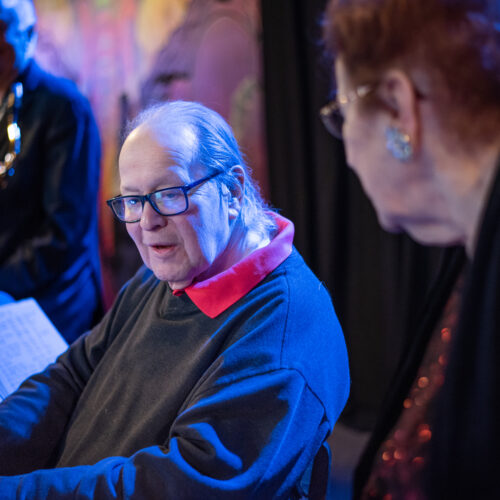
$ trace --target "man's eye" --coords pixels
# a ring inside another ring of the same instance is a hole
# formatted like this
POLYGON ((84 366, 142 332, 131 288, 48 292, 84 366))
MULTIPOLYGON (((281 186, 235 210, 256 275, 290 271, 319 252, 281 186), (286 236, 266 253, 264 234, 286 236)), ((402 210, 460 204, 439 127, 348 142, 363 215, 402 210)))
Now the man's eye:
POLYGON ((127 198, 125 201, 126 205, 131 208, 135 207, 136 205, 140 203, 138 198, 127 198))
POLYGON ((170 200, 178 198, 181 195, 177 192, 171 192, 173 193, 168 192, 170 193, 166 193, 166 195, 164 195, 164 198, 166 198, 170 200))
POLYGON ((182 192, 174 190, 175 191, 166 191, 161 193, 160 201, 163 202, 169 202, 177 200, 183 196, 182 192))

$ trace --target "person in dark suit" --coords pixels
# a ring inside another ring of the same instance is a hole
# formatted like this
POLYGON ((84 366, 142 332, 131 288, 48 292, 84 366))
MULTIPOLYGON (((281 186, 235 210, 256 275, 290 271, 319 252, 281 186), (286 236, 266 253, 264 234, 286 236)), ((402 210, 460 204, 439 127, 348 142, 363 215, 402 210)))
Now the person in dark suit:
POLYGON ((0 269, 0 289, 12 295, 17 300, 33 296, 69 343, 93 325, 101 313, 101 285, 97 225, 97 200, 100 172, 100 143, 98 130, 89 104, 72 82, 46 73, 32 60, 36 39, 34 6, 31 0, 0 1, 0 269))

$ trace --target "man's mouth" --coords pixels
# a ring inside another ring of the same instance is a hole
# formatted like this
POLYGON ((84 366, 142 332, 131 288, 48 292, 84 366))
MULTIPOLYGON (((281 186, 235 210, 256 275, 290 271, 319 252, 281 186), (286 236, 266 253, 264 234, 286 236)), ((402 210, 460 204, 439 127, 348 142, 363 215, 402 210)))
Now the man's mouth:
POLYGON ((164 255, 174 250, 176 246, 177 245, 170 244, 168 245, 150 245, 150 247, 153 251, 156 254, 160 255, 164 255))

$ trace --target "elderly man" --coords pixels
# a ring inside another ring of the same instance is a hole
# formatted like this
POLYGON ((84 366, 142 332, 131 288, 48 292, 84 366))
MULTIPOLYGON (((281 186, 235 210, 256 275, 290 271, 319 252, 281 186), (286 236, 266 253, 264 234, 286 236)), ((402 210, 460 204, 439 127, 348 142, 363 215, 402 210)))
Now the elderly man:
POLYGON ((145 264, 124 288, 104 320, 87 335, 77 340, 57 362, 27 381, 0 406, 0 475, 0 489, 3 498, 185 499, 288 498, 330 432, 345 403, 349 386, 347 358, 343 337, 328 294, 292 246, 293 226, 289 221, 265 209, 228 125, 214 112, 198 104, 176 101, 146 111, 138 118, 124 144, 119 159, 122 195, 108 201, 136 244, 145 264))
POLYGON ((99 187, 100 147, 98 132, 88 103, 71 82, 48 74, 40 69, 32 58, 36 40, 34 7, 31 0, 0 0, 0 289, 18 299, 34 297, 64 336, 70 342, 94 324, 101 311, 101 292, 97 229, 97 195, 99 187))

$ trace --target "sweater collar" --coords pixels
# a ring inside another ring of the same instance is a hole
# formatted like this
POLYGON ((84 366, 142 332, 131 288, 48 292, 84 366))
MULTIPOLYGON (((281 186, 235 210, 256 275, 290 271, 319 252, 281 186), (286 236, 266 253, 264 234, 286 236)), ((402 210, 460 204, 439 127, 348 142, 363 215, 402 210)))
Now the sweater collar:
POLYGON ((226 270, 204 281, 194 283, 183 289, 173 291, 174 295, 178 296, 185 292, 196 306, 205 314, 213 319, 226 310, 244 296, 285 260, 291 254, 294 234, 294 227, 292 222, 274 212, 273 215, 278 226, 278 232, 269 244, 256 250, 226 270))

